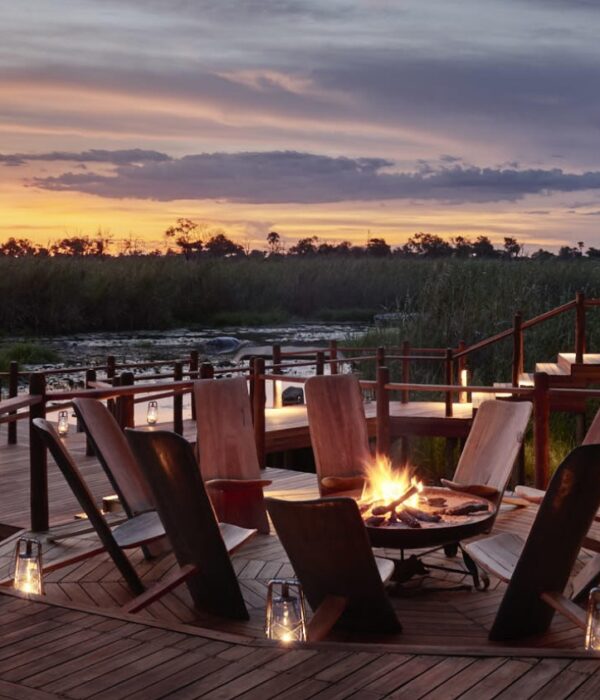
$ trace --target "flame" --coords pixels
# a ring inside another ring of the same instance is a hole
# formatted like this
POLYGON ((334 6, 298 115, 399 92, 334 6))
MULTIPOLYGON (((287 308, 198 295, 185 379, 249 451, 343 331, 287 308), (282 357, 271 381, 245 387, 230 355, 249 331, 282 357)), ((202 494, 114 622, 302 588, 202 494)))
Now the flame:
POLYGON ((423 483, 416 479, 410 468, 406 467, 399 470, 394 469, 390 460, 384 456, 378 455, 373 462, 365 466, 365 473, 366 479, 362 494, 358 504, 367 504, 372 507, 379 504, 385 505, 397 500, 413 486, 418 490, 410 497, 401 505, 417 507, 418 503, 418 495, 423 489, 423 483))

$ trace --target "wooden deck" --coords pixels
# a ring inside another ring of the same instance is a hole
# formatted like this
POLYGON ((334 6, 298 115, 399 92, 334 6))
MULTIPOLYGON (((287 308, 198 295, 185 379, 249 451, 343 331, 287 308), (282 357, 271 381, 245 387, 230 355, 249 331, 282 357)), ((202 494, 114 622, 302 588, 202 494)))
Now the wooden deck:
POLYGON ((141 622, 134 617, 84 610, 81 606, 32 601, 0 593, 0 618, 3 622, 0 643, 0 697, 23 700, 81 699, 101 696, 143 700, 208 698, 258 700, 281 698, 292 700, 353 698, 363 700, 402 698, 435 700, 510 698, 515 699, 538 698, 583 700, 600 696, 600 665, 597 659, 569 658, 559 653, 542 659, 521 650, 488 653, 473 649, 453 654, 447 650, 341 646, 333 644, 306 645, 302 648, 283 649, 266 642, 250 641, 227 635, 153 622, 141 622))

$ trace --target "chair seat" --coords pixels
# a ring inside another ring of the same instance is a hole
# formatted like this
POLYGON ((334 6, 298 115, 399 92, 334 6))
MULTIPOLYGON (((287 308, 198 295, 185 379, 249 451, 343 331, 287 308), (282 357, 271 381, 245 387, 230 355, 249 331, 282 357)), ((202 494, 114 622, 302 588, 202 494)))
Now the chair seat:
POLYGON ((395 567, 395 563, 391 560, 385 558, 375 557, 375 561, 381 579, 384 584, 390 579, 394 572, 395 567))
POLYGON ((517 535, 506 533, 503 533, 463 545, 467 552, 481 568, 505 582, 510 580, 525 544, 523 539, 517 535))
POLYGON ((115 540, 119 546, 125 548, 139 546, 142 544, 150 542, 165 536, 165 532, 164 527, 156 511, 147 511, 131 518, 114 528, 112 532, 115 540))
POLYGON ((231 553, 234 551, 257 533, 257 529, 249 529, 226 523, 219 523, 219 528, 228 552, 231 553))

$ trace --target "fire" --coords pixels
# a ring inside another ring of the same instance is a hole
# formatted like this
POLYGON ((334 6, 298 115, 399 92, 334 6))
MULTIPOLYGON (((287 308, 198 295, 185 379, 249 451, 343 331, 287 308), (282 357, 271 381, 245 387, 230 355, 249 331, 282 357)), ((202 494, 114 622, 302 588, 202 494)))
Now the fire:
POLYGON ((419 494, 423 489, 423 484, 415 478, 410 468, 405 467, 400 470, 395 470, 392 466, 391 461, 386 457, 378 455, 372 464, 365 465, 365 473, 366 479, 359 505, 368 506, 372 508, 378 505, 387 505, 402 499, 405 494, 412 490, 412 494, 402 501, 398 506, 418 507, 418 500, 419 494))

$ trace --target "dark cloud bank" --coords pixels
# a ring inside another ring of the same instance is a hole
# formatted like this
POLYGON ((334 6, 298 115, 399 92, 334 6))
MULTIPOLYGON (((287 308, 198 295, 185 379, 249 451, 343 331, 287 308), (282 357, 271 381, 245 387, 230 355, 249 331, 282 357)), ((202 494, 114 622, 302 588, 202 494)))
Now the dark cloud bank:
POLYGON ((86 172, 68 172, 55 177, 34 178, 29 184, 45 190, 82 192, 109 198, 132 198, 165 201, 184 199, 216 199, 244 203, 317 203, 398 199, 435 200, 453 203, 515 201, 527 195, 600 189, 600 171, 571 173, 558 169, 520 169, 516 167, 477 167, 455 163, 423 167, 411 172, 394 172, 394 162, 379 158, 332 157, 289 151, 200 154, 174 158, 158 152, 134 150, 125 151, 90 151, 79 154, 6 155, 0 157, 8 165, 12 157, 24 160, 65 160, 81 162, 102 162, 115 164, 114 172, 109 175, 86 172))

